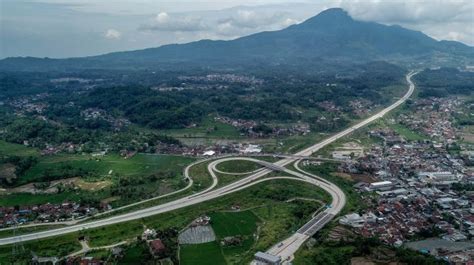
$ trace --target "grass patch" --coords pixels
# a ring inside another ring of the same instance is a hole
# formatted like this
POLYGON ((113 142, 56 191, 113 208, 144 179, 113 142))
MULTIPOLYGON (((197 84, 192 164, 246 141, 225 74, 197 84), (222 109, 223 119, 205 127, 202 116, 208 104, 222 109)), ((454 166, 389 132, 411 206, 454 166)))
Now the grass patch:
POLYGON ((186 245, 182 245, 180 251, 180 258, 181 264, 186 265, 208 265, 211 260, 213 265, 225 265, 227 264, 224 257, 218 242, 212 242, 200 244, 186 245))
POLYGON ((421 134, 410 129, 401 124, 397 123, 395 124, 391 124, 390 127, 398 134, 408 141, 414 141, 423 140, 427 138, 421 134))
POLYGON ((350 260, 356 256, 359 260, 358 264, 407 264, 430 265, 437 265, 446 264, 445 261, 437 259, 433 256, 404 248, 396 248, 385 245, 375 238, 365 238, 356 237, 350 242, 339 241, 335 242, 326 241, 326 236, 320 236, 317 242, 314 246, 301 248, 296 252, 293 264, 297 265, 314 264, 325 264, 332 265, 353 264, 350 260))
POLYGON ((237 212, 219 212, 211 213, 210 215, 212 222, 212 226, 218 238, 223 238, 229 236, 243 235, 241 236, 252 235, 256 231, 257 225, 259 221, 258 217, 249 210, 245 211, 237 212))
POLYGON ((251 252, 250 250, 255 242, 254 234, 257 232, 257 225, 261 220, 250 210, 245 211, 237 212, 216 212, 210 214, 212 225, 213 228, 219 241, 227 237, 239 237, 241 241, 240 244, 228 246, 221 246, 223 252, 228 264, 237 264, 242 263, 243 258, 251 252))
POLYGON ((18 144, 10 143, 0 140, 0 155, 6 155, 27 156, 37 156, 39 155, 39 151, 37 149, 18 144))
MULTIPOLYGON (((77 240, 76 234, 69 234, 64 236, 56 238, 53 240, 49 239, 45 239, 39 240, 34 242, 34 253, 39 256, 48 257, 56 256, 57 257, 61 257, 73 252, 77 251, 81 249, 81 247, 77 240)), ((25 244, 24 249, 19 248, 18 251, 19 254, 15 256, 12 255, 12 245, 4 246, 0 246, 0 264, 29 264, 31 261, 31 255, 29 246, 25 244)))
POLYGON ((255 162, 244 160, 235 160, 233 161, 225 161, 217 165, 216 168, 224 172, 231 173, 244 173, 254 171, 263 167, 259 164, 255 162))
MULTIPOLYGON (((17 184, 41 181, 48 172, 56 172, 58 177, 62 177, 61 170, 66 168, 65 172, 94 172, 93 174, 82 178, 76 183, 84 189, 74 190, 67 188, 59 193, 49 194, 16 193, 0 195, 0 205, 8 206, 23 205, 34 205, 46 203, 60 203, 67 200, 72 201, 91 200, 98 201, 112 197, 120 198, 112 202, 112 206, 116 207, 167 193, 181 188, 186 185, 182 173, 185 166, 192 162, 194 158, 180 156, 139 154, 129 159, 125 159, 115 154, 107 155, 101 158, 95 159, 88 155, 68 155, 62 154, 57 156, 41 157, 39 162, 30 169, 22 176, 17 184)), ((205 183, 205 179, 197 179, 205 183)))
POLYGON ((40 225, 42 226, 23 227, 19 226, 14 234, 14 229, 6 230, 1 230, 0 233, 0 238, 4 238, 9 237, 16 235, 20 235, 30 233, 43 231, 52 229, 57 228, 64 227, 64 225, 40 225))
POLYGON ((137 261, 143 260, 148 260, 152 259, 152 258, 149 252, 148 248, 145 243, 134 243, 134 244, 126 249, 123 258, 118 261, 118 264, 129 265, 133 265, 137 264, 137 261))
POLYGON ((110 171, 112 175, 125 176, 140 176, 149 175, 158 172, 171 171, 180 174, 183 167, 193 161, 193 158, 179 156, 138 154, 129 159, 125 159, 116 154, 112 154, 98 158, 94 158, 89 155, 75 155, 59 154, 61 155, 50 156, 41 158, 38 163, 26 172, 18 181, 18 185, 41 180, 40 178, 53 172, 59 167, 77 169, 81 169, 85 172, 91 172, 92 177, 96 179, 109 175, 110 171))
POLYGON ((238 129, 228 124, 226 124, 216 121, 210 116, 203 119, 203 121, 196 126, 191 128, 177 129, 159 131, 165 134, 177 138, 208 138, 231 139, 235 139, 242 138, 238 129))
POLYGON ((304 170, 314 174, 328 180, 336 185, 343 190, 346 196, 346 204, 342 211, 341 210, 341 215, 351 212, 356 212, 366 207, 359 193, 354 190, 353 186, 355 182, 333 175, 337 168, 338 163, 329 162, 325 162, 318 166, 312 165, 301 167, 304 170))
POLYGON ((194 183, 192 187, 193 191, 199 191, 208 187, 212 184, 212 178, 207 169, 208 165, 211 162, 205 162, 195 165, 189 169, 189 174, 192 179, 194 183))
POLYGON ((273 153, 294 153, 312 145, 313 144, 328 136, 326 134, 318 133, 312 133, 304 136, 302 135, 291 136, 283 138, 276 138, 273 145, 269 144, 265 145, 263 149, 264 152, 273 153))

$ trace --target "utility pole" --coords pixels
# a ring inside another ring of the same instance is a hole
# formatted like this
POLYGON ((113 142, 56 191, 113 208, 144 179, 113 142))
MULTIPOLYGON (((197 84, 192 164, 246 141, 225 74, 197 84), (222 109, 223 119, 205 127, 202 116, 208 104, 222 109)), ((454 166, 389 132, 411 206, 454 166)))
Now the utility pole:
MULTIPOLYGON (((24 251, 24 247, 20 237, 19 236, 19 240, 15 241, 15 242, 12 247, 12 257, 14 257, 24 251)), ((17 236, 18 222, 15 215, 14 217, 13 215, 13 223, 14 221, 13 228, 13 237, 15 237, 17 236)))

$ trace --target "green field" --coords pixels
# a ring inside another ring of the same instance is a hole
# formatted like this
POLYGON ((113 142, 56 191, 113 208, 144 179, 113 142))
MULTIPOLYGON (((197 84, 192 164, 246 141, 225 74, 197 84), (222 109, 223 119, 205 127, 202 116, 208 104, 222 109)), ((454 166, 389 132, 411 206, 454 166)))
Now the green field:
POLYGON ((398 134, 408 141, 414 141, 423 140, 427 138, 428 137, 424 136, 423 135, 408 128, 401 124, 393 124, 389 126, 398 134))
POLYGON ((305 136, 301 135, 298 135, 272 139, 274 144, 268 144, 264 145, 263 151, 266 153, 294 153, 312 145, 313 144, 328 136, 326 134, 316 133, 311 133, 305 136))
POLYGON ((147 247, 144 243, 135 243, 131 245, 133 246, 128 247, 125 252, 123 258, 119 260, 118 264, 131 265, 137 264, 137 260, 140 260, 151 259, 148 248, 147 247))
POLYGON ((238 129, 230 125, 215 121, 212 117, 207 117, 195 127, 190 128, 178 129, 163 130, 159 132, 177 138, 210 138, 233 139, 237 139, 242 138, 238 129))
POLYGON ((39 155, 39 153, 37 149, 27 147, 23 145, 10 143, 0 140, 0 155, 6 155, 27 156, 35 156, 39 155))
POLYGON ((39 180, 37 176, 41 176, 48 172, 52 172, 59 167, 69 167, 77 169, 82 169, 88 172, 93 172, 93 177, 100 178, 107 175, 111 171, 112 175, 127 176, 140 176, 152 174, 158 172, 163 172, 168 171, 180 174, 182 169, 188 164, 192 162, 192 158, 179 156, 138 154, 129 159, 125 159, 117 154, 112 154, 94 158, 90 155, 71 155, 61 154, 59 155, 42 157, 39 162, 25 173, 20 179, 19 184, 23 184, 39 180))
POLYGON ((225 161, 217 165, 216 168, 224 172, 231 173, 242 173, 254 171, 263 167, 259 164, 255 162, 243 160, 234 160, 232 161, 225 161))
POLYGON ((255 232, 257 228, 257 224, 260 220, 252 211, 248 210, 247 211, 233 212, 219 212, 211 213, 210 215, 212 222, 212 226, 218 238, 223 238, 229 236, 235 236, 239 235, 244 236, 251 235, 255 232))
POLYGON ((216 212, 210 214, 212 227, 216 234, 218 241, 219 241, 226 237, 237 236, 242 240, 239 245, 227 246, 220 246, 228 264, 238 264, 242 262, 243 258, 249 255, 255 243, 255 239, 254 235, 257 231, 257 226, 261 221, 250 209, 245 211, 237 212, 216 212))
POLYGON ((343 190, 346 196, 346 204, 341 212, 341 215, 352 212, 357 212, 365 208, 366 206, 359 193, 353 189, 353 185, 356 183, 353 181, 344 179, 340 177, 333 175, 332 173, 336 172, 338 164, 330 162, 326 162, 318 166, 314 165, 304 167, 300 167, 304 170, 319 176, 335 184, 343 190))
POLYGON ((186 265, 206 265, 210 264, 217 265, 225 265, 227 264, 224 257, 218 242, 215 241, 207 243, 188 245, 182 245, 180 248, 180 258, 181 264, 186 265), (209 262, 212 261, 212 263, 209 262))
MULTIPOLYGON (((38 157, 39 161, 22 175, 16 184, 17 186, 28 183, 46 181, 45 176, 55 174, 54 179, 73 177, 82 177, 86 185, 93 187, 95 181, 106 181, 111 184, 100 190, 76 189, 78 190, 66 189, 60 193, 46 194, 15 193, 0 195, 0 205, 12 206, 17 205, 29 205, 45 203, 60 203, 67 200, 77 201, 84 199, 102 200, 116 196, 112 203, 114 207, 130 203, 135 201, 160 195, 179 189, 186 185, 182 173, 185 166, 194 161, 194 158, 178 156, 138 154, 129 159, 125 159, 116 154, 112 154, 97 158, 93 158, 89 155, 73 155, 61 154, 52 156, 38 157), (86 176, 73 174, 69 172, 87 172, 86 176)), ((206 181, 205 177, 201 179, 204 187, 206 181)))
POLYGON ((210 186, 212 183, 212 179, 207 169, 209 162, 205 162, 195 165, 189 169, 189 174, 192 179, 193 179, 194 183, 192 187, 193 191, 198 191, 203 189, 206 187, 210 186))
POLYGON ((20 235, 34 232, 38 232, 48 230, 55 228, 60 228, 66 226, 57 224, 56 225, 52 224, 50 225, 33 226, 29 227, 18 227, 15 229, 5 230, 1 230, 0 233, 0 238, 11 237, 9 236, 20 235))

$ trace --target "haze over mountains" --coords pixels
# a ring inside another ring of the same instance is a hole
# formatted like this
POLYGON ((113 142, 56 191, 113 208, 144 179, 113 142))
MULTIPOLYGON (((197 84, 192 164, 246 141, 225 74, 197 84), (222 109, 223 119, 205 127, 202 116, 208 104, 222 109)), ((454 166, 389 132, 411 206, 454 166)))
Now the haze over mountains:
POLYGON ((273 65, 284 64, 310 64, 316 61, 343 62, 364 62, 382 60, 403 63, 453 63, 472 62, 474 57, 474 48, 455 41, 438 41, 418 31, 409 30, 398 26, 389 26, 371 22, 358 21, 353 19, 343 10, 339 8, 332 8, 324 11, 300 24, 294 25, 282 30, 269 32, 263 32, 229 41, 221 41, 205 40, 184 44, 175 44, 141 50, 111 53, 103 55, 79 58, 61 59, 56 59, 25 57, 8 58, 0 61, 0 70, 43 71, 52 70, 85 69, 137 69, 170 65, 183 67, 188 66, 240 66, 256 64, 269 64, 273 65))

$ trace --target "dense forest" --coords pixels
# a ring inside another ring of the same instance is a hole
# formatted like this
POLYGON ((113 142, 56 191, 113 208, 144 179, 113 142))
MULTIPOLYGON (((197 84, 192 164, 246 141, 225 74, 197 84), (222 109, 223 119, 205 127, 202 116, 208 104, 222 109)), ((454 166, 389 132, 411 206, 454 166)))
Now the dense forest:
POLYGON ((334 131, 347 125, 353 117, 353 110, 348 103, 353 100, 365 100, 374 105, 387 104, 394 96, 382 88, 404 84, 405 70, 387 63, 375 62, 354 66, 349 70, 331 72, 327 69, 321 74, 302 72, 290 67, 285 72, 281 68, 265 71, 256 69, 257 75, 250 75, 246 72, 226 72, 218 73, 201 70, 182 72, 170 71, 166 72, 132 71, 127 72, 111 71, 82 72, 65 75, 61 73, 0 73, 0 110, 2 114, 0 120, 1 138, 9 142, 22 143, 27 140, 30 145, 44 148, 46 144, 70 143, 77 144, 87 144, 84 149, 102 142, 118 144, 117 149, 130 147, 138 135, 151 145, 153 140, 178 144, 176 140, 159 134, 139 129, 144 128, 155 130, 184 128, 192 124, 199 123, 208 115, 219 115, 235 119, 252 120, 261 124, 254 129, 264 132, 272 129, 267 124, 281 124, 302 121, 311 124, 313 131, 334 131), (321 102, 331 102, 339 111, 332 112, 320 106, 321 102), (209 80, 209 75, 218 77, 209 80))
POLYGON ((431 70, 429 69, 425 70, 416 76, 415 79, 420 90, 419 97, 445 97, 451 95, 471 95, 474 91, 474 72, 462 71, 455 68, 442 68, 431 70))

